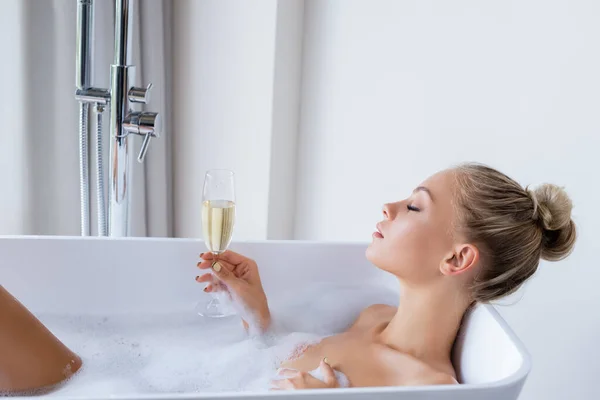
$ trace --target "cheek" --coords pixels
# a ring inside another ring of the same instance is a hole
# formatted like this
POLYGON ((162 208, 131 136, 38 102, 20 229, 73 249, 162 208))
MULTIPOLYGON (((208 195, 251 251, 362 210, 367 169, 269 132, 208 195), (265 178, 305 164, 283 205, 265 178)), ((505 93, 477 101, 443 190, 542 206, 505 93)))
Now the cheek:
POLYGON ((371 262, 375 263, 378 267, 392 272, 401 268, 407 267, 421 263, 422 257, 426 253, 427 241, 427 232, 418 224, 412 221, 405 221, 396 223, 388 228, 384 239, 376 239, 367 252, 367 256, 371 262))
POLYGON ((378 267, 401 277, 418 279, 422 275, 428 276, 436 270, 443 254, 440 250, 441 230, 426 221, 414 220, 396 224, 388 230, 384 239, 376 240, 367 251, 367 258, 378 267))
POLYGON ((416 264, 421 263, 424 257, 427 254, 428 240, 429 233, 424 224, 414 223, 404 223, 394 227, 394 229, 390 231, 388 236, 383 240, 388 254, 394 257, 394 259, 403 264, 416 264))

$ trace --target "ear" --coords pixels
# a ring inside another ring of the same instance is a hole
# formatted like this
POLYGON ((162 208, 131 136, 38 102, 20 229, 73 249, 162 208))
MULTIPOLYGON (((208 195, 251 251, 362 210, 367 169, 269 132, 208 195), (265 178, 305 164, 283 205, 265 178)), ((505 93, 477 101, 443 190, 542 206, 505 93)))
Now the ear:
POLYGON ((440 267, 440 271, 445 275, 455 275, 463 273, 470 270, 475 267, 479 260, 479 250, 473 244, 460 244, 455 247, 454 251, 448 254, 444 259, 440 267))

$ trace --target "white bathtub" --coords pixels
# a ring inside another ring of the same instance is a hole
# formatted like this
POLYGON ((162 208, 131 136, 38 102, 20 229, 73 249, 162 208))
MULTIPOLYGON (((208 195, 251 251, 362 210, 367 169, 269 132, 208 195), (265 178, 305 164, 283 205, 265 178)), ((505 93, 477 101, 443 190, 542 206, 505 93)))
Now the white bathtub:
MULTIPOLYGON (((207 296, 196 282, 198 254, 206 249, 201 241, 187 239, 44 237, 0 237, 0 283, 44 322, 57 315, 78 316, 82 319, 135 314, 155 314, 157 323, 164 323, 164 315, 191 313, 198 300, 207 296)), ((530 359, 523 345, 495 310, 488 306, 478 306, 466 319, 455 349, 454 360, 462 385, 447 386, 337 389, 288 392, 246 393, 99 393, 92 388, 77 397, 87 399, 164 399, 217 398, 221 399, 256 398, 280 398, 292 396, 308 396, 312 398, 345 399, 396 398, 405 400, 428 399, 517 399, 530 369, 530 359)), ((364 257, 365 244, 288 241, 236 242, 231 248, 257 260, 265 289, 272 304, 316 282, 326 285, 371 283, 382 286, 382 298, 376 302, 389 302, 390 297, 383 294, 397 288, 393 278, 371 266, 364 257)), ((50 395, 56 398, 74 398, 60 390, 50 395)), ((358 312, 358 303, 353 301, 354 310, 343 311, 358 312)), ((365 298, 365 306, 373 302, 373 298, 365 298)))

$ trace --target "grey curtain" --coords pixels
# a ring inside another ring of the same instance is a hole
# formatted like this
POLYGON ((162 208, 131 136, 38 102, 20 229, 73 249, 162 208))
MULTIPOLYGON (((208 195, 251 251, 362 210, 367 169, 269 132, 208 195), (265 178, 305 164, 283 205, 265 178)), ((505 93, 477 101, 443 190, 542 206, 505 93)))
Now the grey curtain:
MULTIPOLYGON (((0 21, 4 30, 12 33, 0 39, 0 50, 5 58, 0 74, 1 83, 8 91, 0 100, 0 117, 5 123, 0 135, 0 182, 2 186, 0 200, 0 234, 78 235, 80 227, 78 121, 78 104, 74 98, 75 80, 76 0, 39 1, 35 0, 7 0, 0 21)), ((137 163, 135 156, 141 144, 140 138, 133 138, 131 219, 133 236, 169 236, 173 234, 170 137, 171 116, 168 80, 171 56, 169 52, 171 13, 171 2, 167 0, 135 1, 133 44, 133 62, 136 67, 136 83, 140 85, 154 84, 150 105, 145 108, 162 113, 163 125, 161 137, 153 142, 144 164, 137 163)), ((111 63, 113 59, 113 1, 95 1, 95 26, 93 86, 108 88, 111 63)), ((92 234, 96 233, 95 175, 91 163, 91 219, 92 234)), ((108 180, 109 139, 107 131, 104 136, 105 182, 108 180)), ((108 113, 104 113, 104 125, 108 127, 108 113)), ((91 117, 91 130, 95 130, 95 118, 91 117)))

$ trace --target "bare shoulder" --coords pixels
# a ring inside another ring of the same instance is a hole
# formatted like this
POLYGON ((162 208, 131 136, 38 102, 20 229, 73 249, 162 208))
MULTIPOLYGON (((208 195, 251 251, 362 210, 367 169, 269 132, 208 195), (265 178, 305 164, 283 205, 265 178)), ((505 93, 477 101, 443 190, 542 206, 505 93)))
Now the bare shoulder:
POLYGON ((359 315, 358 319, 363 318, 363 319, 384 320, 389 319, 390 321, 395 314, 398 308, 389 305, 383 304, 374 304, 364 309, 359 315))
POLYGON ((371 327, 375 324, 386 321, 390 321, 395 314, 397 309, 396 307, 391 306, 383 304, 374 304, 364 309, 359 315, 353 324, 349 329, 359 329, 367 327, 371 327))
POLYGON ((387 373, 390 378, 390 384, 397 386, 417 386, 440 385, 454 385, 459 383, 455 378, 455 372, 454 368, 450 362, 433 365, 425 362, 410 355, 383 347, 380 357, 381 360, 384 354, 387 361, 387 373))
POLYGON ((406 364, 404 366, 403 370, 398 370, 398 375, 399 379, 404 380, 403 385, 421 386, 426 385, 453 385, 458 383, 454 376, 456 375, 453 366, 450 364, 447 365, 443 364, 434 366, 408 356, 406 364))
POLYGON ((395 315, 398 308, 384 304, 374 304, 366 308, 360 313, 361 315, 379 318, 391 318, 395 315))
POLYGON ((430 372, 428 373, 419 374, 411 378, 410 381, 404 383, 412 386, 433 385, 455 385, 459 382, 452 376, 446 373, 438 372, 430 372))

